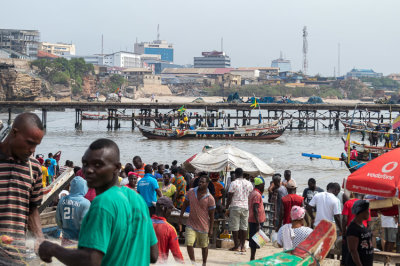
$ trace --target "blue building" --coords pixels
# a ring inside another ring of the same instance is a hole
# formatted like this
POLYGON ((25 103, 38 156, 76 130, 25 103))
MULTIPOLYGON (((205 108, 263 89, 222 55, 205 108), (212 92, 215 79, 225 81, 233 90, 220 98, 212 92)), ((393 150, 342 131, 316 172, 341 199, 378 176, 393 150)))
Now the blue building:
POLYGON ((173 45, 166 42, 167 41, 160 40, 156 40, 152 42, 149 42, 135 43, 134 48, 134 52, 141 55, 144 54, 160 55, 161 56, 161 60, 164 61, 172 63, 174 60, 174 50, 173 45))
POLYGON ((279 72, 286 72, 291 71, 291 61, 283 58, 281 52, 280 58, 271 61, 271 67, 275 67, 279 68, 279 72))
POLYGON ((383 74, 374 72, 372 69, 357 69, 353 68, 351 71, 346 74, 346 77, 349 78, 364 78, 362 77, 371 78, 379 78, 383 77, 383 74))

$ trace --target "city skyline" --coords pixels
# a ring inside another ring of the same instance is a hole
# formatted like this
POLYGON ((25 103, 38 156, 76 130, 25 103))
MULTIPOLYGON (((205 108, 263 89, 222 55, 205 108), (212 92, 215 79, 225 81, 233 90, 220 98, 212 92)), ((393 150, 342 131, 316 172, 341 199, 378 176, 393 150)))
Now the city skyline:
POLYGON ((255 0, 247 2, 222 0, 214 2, 207 0, 200 2, 191 2, 180 0, 171 0, 167 2, 159 0, 136 3, 120 0, 111 2, 89 0, 84 2, 73 0, 59 10, 52 8, 55 2, 47 0, 36 2, 23 0, 1 4, 4 10, 13 10, 17 12, 6 12, 0 18, 1 28, 36 29, 41 32, 41 41, 56 42, 71 42, 75 44, 77 55, 87 55, 101 52, 101 35, 104 35, 104 52, 109 53, 124 50, 133 51, 135 40, 147 42, 157 39, 157 25, 160 24, 160 38, 174 44, 174 62, 178 64, 193 64, 193 57, 200 56, 203 51, 220 50, 222 37, 224 41, 224 50, 230 57, 232 67, 270 66, 272 60, 279 58, 280 50, 292 63, 292 71, 302 70, 302 27, 308 26, 308 50, 309 74, 333 75, 335 67, 338 72, 338 42, 341 47, 341 76, 354 68, 370 69, 387 74, 400 72, 398 65, 400 58, 398 47, 400 40, 399 29, 394 27, 400 20, 396 13, 400 8, 400 2, 386 0, 379 3, 370 0, 336 1, 269 1, 255 0))

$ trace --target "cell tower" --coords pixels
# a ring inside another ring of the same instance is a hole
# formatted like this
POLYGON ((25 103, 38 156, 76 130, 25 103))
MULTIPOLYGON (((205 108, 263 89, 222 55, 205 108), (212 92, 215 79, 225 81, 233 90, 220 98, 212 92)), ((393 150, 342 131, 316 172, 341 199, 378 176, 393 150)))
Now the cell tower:
POLYGON ((307 37, 308 35, 307 28, 308 27, 304 26, 303 31, 303 72, 306 76, 307 73, 308 67, 307 55, 308 51, 308 44, 307 37))
POLYGON ((157 39, 159 42, 160 38, 159 25, 158 23, 157 30, 157 39))
POLYGON ((341 57, 340 52, 340 43, 338 43, 338 76, 340 76, 340 55, 341 57))

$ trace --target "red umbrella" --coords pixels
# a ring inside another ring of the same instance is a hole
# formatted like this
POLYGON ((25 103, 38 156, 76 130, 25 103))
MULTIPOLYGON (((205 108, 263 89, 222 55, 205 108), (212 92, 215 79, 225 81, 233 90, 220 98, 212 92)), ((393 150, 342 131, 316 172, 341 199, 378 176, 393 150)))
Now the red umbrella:
POLYGON ((388 198, 395 196, 400 184, 400 148, 397 148, 382 155, 369 162, 365 165, 350 175, 348 177, 344 184, 345 188, 351 191, 364 194, 369 194, 388 198))

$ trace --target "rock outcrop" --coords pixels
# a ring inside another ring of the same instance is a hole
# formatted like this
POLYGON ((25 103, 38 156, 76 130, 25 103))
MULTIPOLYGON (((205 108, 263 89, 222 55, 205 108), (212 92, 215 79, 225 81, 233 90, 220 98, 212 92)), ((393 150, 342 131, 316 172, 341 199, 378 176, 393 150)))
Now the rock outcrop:
POLYGON ((41 90, 41 79, 32 76, 26 73, 19 72, 15 69, 14 65, 8 64, 0 64, 0 100, 6 101, 21 100, 33 100, 40 94, 41 90))

